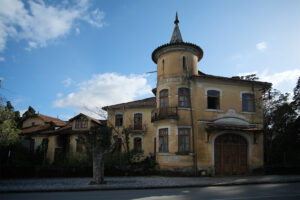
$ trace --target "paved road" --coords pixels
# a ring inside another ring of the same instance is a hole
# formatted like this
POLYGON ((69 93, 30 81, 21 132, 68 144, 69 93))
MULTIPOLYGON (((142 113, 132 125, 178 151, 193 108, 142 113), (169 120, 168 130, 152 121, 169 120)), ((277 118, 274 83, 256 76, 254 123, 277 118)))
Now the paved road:
POLYGON ((191 188, 161 189, 135 190, 100 191, 78 192, 61 192, 39 193, 29 193, 7 194, 0 194, 0 200, 33 200, 37 199, 42 200, 97 200, 111 200, 109 199, 117 200, 121 199, 148 200, 197 200, 201 199, 206 200, 212 199, 217 200, 259 200, 257 199, 274 200, 296 200, 300 200, 300 183, 292 183, 290 184, 272 184, 250 185, 213 187, 191 188))

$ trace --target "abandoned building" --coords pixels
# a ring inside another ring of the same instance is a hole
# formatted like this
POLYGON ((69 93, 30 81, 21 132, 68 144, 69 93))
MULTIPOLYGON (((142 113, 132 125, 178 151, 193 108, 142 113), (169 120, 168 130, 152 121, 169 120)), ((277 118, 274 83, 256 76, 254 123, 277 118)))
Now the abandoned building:
POLYGON ((152 54, 152 60, 157 66, 157 86, 152 91, 156 97, 103 107, 108 113, 107 124, 114 126, 121 130, 126 127, 132 130, 130 136, 130 148, 139 151, 143 151, 145 155, 151 154, 155 156, 161 170, 177 171, 189 173, 197 173, 203 175, 224 175, 247 174, 256 169, 263 167, 263 127, 262 94, 267 88, 272 87, 270 83, 242 79, 238 77, 230 78, 206 74, 198 70, 198 62, 203 58, 203 50, 197 45, 183 41, 178 25, 179 21, 176 13, 175 26, 170 42, 155 49, 152 54))

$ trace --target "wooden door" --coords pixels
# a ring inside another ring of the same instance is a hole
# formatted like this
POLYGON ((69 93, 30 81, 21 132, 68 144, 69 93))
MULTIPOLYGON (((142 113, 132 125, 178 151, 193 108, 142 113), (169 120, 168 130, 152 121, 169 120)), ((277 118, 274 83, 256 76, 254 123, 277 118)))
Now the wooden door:
POLYGON ((233 134, 225 134, 216 138, 214 147, 215 165, 215 174, 218 175, 237 175, 246 174, 247 172, 247 141, 241 136, 233 134))

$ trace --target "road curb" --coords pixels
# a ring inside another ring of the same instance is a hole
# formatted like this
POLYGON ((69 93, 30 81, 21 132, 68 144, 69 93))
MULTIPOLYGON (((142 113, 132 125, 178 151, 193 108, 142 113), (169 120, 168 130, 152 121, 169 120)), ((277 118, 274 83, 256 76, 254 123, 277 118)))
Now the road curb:
POLYGON ((0 191, 0 194, 7 193, 34 193, 55 192, 72 192, 93 191, 102 191, 123 190, 134 190, 155 189, 161 189, 182 188, 187 188, 204 187, 208 187, 229 186, 247 185, 264 184, 274 184, 295 183, 300 183, 300 180, 294 180, 286 181, 288 180, 284 180, 282 181, 261 181, 245 182, 235 183, 237 182, 226 183, 206 184, 196 184, 178 185, 172 186, 168 185, 164 186, 149 186, 141 187, 143 186, 133 187, 126 187, 116 188, 112 187, 102 188, 83 188, 55 189, 45 189, 25 190, 14 190, 0 191))

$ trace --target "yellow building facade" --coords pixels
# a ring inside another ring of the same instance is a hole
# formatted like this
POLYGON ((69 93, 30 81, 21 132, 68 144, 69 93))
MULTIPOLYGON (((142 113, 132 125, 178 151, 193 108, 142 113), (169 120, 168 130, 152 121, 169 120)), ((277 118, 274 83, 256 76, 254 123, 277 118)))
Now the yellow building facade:
POLYGON ((35 115, 27 119, 23 122, 21 135, 23 136, 25 141, 30 141, 25 143, 28 148, 32 149, 33 152, 35 152, 39 149, 40 150, 45 151, 45 159, 50 164, 58 162, 63 162, 67 158, 78 158, 78 159, 82 156, 86 156, 86 136, 89 132, 91 127, 96 126, 104 126, 103 122, 86 115, 80 113, 66 122, 59 119, 44 115, 40 114, 35 115))
POLYGON ((138 101, 109 106, 104 108, 108 113, 108 125, 118 126, 118 128, 133 127, 138 124, 141 116, 144 129, 131 135, 131 148, 136 148, 137 136, 143 138, 141 147, 146 155, 151 154, 155 156, 161 170, 165 170, 200 175, 230 175, 251 173, 255 169, 263 167, 263 138, 262 131, 263 125, 262 94, 272 84, 250 80, 245 80, 235 76, 231 78, 209 75, 198 71, 198 62, 203 58, 203 51, 199 46, 183 41, 178 25, 179 21, 176 14, 175 27, 170 42, 155 49, 152 55, 152 59, 157 65, 157 87, 153 90, 155 97, 138 101))

